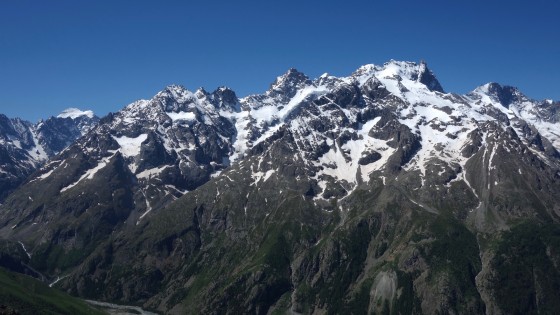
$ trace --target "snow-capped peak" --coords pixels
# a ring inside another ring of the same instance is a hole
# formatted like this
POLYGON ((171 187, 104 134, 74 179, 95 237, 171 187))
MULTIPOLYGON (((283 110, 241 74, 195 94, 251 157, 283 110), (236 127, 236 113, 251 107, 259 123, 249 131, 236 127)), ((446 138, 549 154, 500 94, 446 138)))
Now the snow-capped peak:
POLYGON ((367 65, 360 66, 352 75, 354 76, 371 75, 376 71, 380 69, 376 65, 372 64, 365 64, 367 65))
POLYGON ((201 99, 207 96, 208 94, 208 93, 203 87, 199 87, 195 92, 195 96, 199 99, 201 99))
POLYGON ((385 63, 381 69, 377 73, 378 77, 386 78, 398 76, 409 79, 412 81, 416 81, 418 77, 418 74, 421 66, 413 62, 402 61, 390 60, 389 62, 385 63))
POLYGON ((445 93, 441 85, 435 76, 427 66, 426 62, 422 60, 419 65, 418 76, 417 81, 425 85, 429 90, 433 91, 437 91, 443 93, 445 93))
POLYGON ((491 82, 478 87, 470 94, 477 94, 483 96, 488 96, 493 100, 499 103, 503 106, 507 108, 510 104, 515 103, 519 103, 530 100, 515 87, 505 85, 503 86, 497 83, 491 82))
POLYGON ((82 116, 86 116, 90 118, 94 118, 94 115, 93 111, 89 110, 83 111, 77 108, 70 108, 66 109, 56 117, 61 118, 68 118, 75 119, 82 116))
POLYGON ((216 89, 210 96, 210 98, 217 108, 233 111, 240 111, 240 106, 239 101, 234 91, 227 87, 222 86, 216 89))
POLYGON ((290 91, 295 88, 304 86, 310 84, 311 82, 307 76, 303 73, 294 68, 290 68, 286 73, 281 76, 277 77, 275 81, 271 86, 270 91, 275 92, 281 92, 279 93, 290 91))
POLYGON ((158 92, 154 98, 168 98, 175 99, 177 102, 182 103, 186 102, 189 98, 193 98, 194 96, 192 92, 188 90, 184 87, 180 85, 170 85, 163 89, 162 91, 158 92))
POLYGON ((426 62, 422 61, 419 64, 414 62, 400 61, 392 60, 380 66, 372 64, 369 64, 359 67, 350 77, 362 84, 371 78, 374 77, 382 81, 390 80, 400 82, 404 79, 413 82, 418 82, 424 85, 431 91, 435 91, 445 93, 439 82, 433 73, 428 68, 426 62))

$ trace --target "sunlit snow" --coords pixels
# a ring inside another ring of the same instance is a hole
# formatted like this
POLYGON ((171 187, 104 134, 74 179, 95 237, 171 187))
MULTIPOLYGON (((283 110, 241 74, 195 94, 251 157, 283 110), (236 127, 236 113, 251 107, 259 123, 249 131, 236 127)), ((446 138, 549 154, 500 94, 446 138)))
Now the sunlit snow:
POLYGON ((84 116, 91 118, 95 117, 93 111, 89 110, 83 111, 79 109, 75 108, 69 108, 67 109, 66 109, 60 114, 56 117, 63 118, 70 118, 75 119, 79 117, 84 116))
POLYGON ((122 155, 126 157, 132 157, 136 156, 140 153, 141 147, 141 143, 147 139, 147 134, 142 134, 134 138, 124 136, 120 137, 112 137, 118 143, 121 148, 120 150, 122 155))

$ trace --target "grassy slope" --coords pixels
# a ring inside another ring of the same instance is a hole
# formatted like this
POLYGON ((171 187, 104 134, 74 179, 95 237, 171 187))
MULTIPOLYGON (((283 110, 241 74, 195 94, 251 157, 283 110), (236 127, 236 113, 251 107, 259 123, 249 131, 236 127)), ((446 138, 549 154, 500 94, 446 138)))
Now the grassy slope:
POLYGON ((33 278, 20 274, 9 272, 0 267, 0 305, 8 306, 11 309, 16 310, 21 314, 89 314, 93 315, 98 314, 107 314, 91 307, 79 299, 70 296, 58 290, 50 288, 45 284, 33 278))

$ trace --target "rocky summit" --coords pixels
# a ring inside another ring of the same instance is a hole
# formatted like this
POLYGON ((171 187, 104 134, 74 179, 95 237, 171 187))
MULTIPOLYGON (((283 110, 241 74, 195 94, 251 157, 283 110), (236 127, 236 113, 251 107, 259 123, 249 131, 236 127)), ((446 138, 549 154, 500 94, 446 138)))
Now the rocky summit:
POLYGON ((34 124, 18 118, 11 119, 0 113, 0 202, 14 189, 19 185, 50 158, 57 154, 91 129, 100 119, 90 111, 81 111, 75 108, 69 108, 56 117, 51 117, 34 124))
MULTIPOLYGON (((2 135, 1 175, 20 177, 11 183, 0 208, 0 235, 6 243, 0 257, 2 266, 33 275, 74 296, 113 303, 136 305, 157 313, 178 314, 560 314, 560 102, 532 100, 516 88, 491 82, 463 95, 446 92, 426 63, 391 61, 383 65, 364 65, 347 77, 321 76, 313 80, 293 68, 275 80, 265 93, 240 98, 229 88, 221 87, 212 92, 201 89, 192 92, 178 85, 169 86, 149 100, 140 100, 102 118, 95 125, 73 124, 76 136, 61 138, 49 133, 26 132, 50 126, 49 119, 36 125, 0 117, 2 135)), ((84 117, 71 110, 59 119, 84 117)))

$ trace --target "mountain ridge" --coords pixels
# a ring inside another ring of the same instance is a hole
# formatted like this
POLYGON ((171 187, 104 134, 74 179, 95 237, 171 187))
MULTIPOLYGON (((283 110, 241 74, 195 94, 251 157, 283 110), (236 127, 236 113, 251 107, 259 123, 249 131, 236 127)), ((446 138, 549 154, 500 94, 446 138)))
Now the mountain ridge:
MULTIPOLYGON (((176 85, 169 86, 149 100, 141 100, 103 118, 95 129, 53 158, 0 206, 0 236, 25 244, 35 268, 52 277, 67 276, 56 285, 82 297, 141 304, 148 308, 171 313, 266 313, 273 310, 306 313, 392 310, 407 313, 511 313, 503 289, 516 285, 507 281, 509 270, 527 267, 512 251, 504 261, 495 256, 513 246, 504 236, 523 238, 538 225, 549 231, 559 228, 560 160, 557 114, 560 103, 530 100, 515 89, 492 84, 484 85, 465 95, 446 93, 425 63, 391 61, 382 66, 364 65, 347 77, 322 76, 312 80, 293 68, 277 78, 265 93, 238 98, 232 90, 222 87, 210 93, 201 88, 193 92, 176 85)), ((542 261, 535 270, 553 275, 542 285, 553 287, 559 283, 557 249, 553 232, 541 232, 537 242, 546 249, 530 254, 542 261)), ((551 300, 543 286, 517 290, 542 302, 551 300)))
POLYGON ((99 119, 92 111, 82 112, 74 108, 63 111, 58 117, 52 116, 45 120, 41 120, 35 124, 18 118, 11 119, 4 115, 0 114, 0 148, 2 155, 0 162, 0 172, 4 175, 0 179, 0 201, 6 197, 8 193, 19 185, 49 158, 55 155, 71 144, 78 138, 86 134, 99 119))

